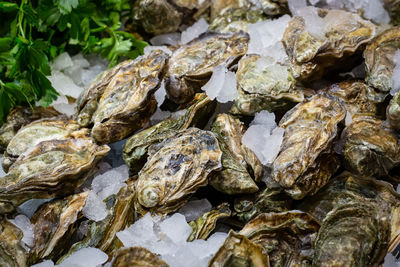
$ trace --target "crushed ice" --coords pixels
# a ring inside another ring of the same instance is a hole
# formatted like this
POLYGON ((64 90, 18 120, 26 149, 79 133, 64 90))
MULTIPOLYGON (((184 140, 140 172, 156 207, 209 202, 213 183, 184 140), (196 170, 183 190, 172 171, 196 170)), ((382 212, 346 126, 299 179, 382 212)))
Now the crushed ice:
POLYGON ((29 250, 29 248, 33 246, 34 242, 34 232, 32 224, 30 223, 30 219, 24 215, 20 214, 21 215, 17 215, 14 219, 9 220, 10 222, 16 226, 21 230, 23 234, 22 243, 24 244, 26 249, 29 250))
POLYGON ((0 154, 0 177, 4 177, 6 175, 5 170, 4 172, 1 162, 2 164, 3 158, 3 154, 0 154))
POLYGON ((254 119, 245 133, 242 138, 242 143, 254 152, 263 165, 270 165, 275 159, 279 152, 282 141, 283 141, 284 129, 277 126, 274 113, 269 112, 265 110, 255 114, 254 119))
POLYGON ((393 60, 395 64, 395 66, 393 70, 392 79, 391 77, 392 83, 392 88, 390 92, 392 96, 393 95, 397 92, 400 91, 400 49, 398 49, 395 54, 393 60))
POLYGON ((224 103, 232 101, 236 98, 238 94, 236 86, 236 77, 235 73, 228 70, 225 66, 219 65, 214 68, 212 75, 210 79, 202 88, 206 93, 211 100, 216 99, 219 103, 224 103))
POLYGON ((158 35, 150 39, 150 43, 154 46, 169 45, 175 46, 179 44, 181 39, 181 34, 176 32, 174 33, 170 33, 158 35))
POLYGON ((188 202, 182 207, 177 212, 185 216, 187 222, 193 221, 205 213, 210 211, 212 207, 211 203, 206 199, 202 199, 198 200, 192 200, 188 202))
POLYGON ((182 32, 181 37, 181 43, 184 44, 185 44, 191 41, 196 38, 200 35, 208 30, 209 25, 204 18, 201 18, 191 26, 182 32))
POLYGON ((159 254, 161 259, 167 262, 170 266, 179 267, 189 266, 194 267, 204 267, 221 246, 226 238, 228 234, 218 232, 209 237, 208 240, 196 240, 192 242, 185 242, 193 230, 187 223, 184 215, 177 213, 163 220, 158 217, 152 217, 149 213, 126 229, 117 233, 117 236, 125 247, 140 246, 148 249, 154 253, 159 254))

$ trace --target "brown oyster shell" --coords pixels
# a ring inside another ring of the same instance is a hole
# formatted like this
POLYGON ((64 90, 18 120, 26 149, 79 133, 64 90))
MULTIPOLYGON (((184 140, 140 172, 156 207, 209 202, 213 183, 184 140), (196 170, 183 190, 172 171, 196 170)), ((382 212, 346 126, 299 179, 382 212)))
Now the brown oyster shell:
POLYGON ((241 140, 245 130, 244 124, 237 119, 227 114, 219 114, 216 118, 211 130, 216 134, 219 142, 222 153, 222 170, 213 174, 210 178, 210 185, 219 191, 228 194, 234 194, 253 193, 258 191, 259 189, 250 174, 248 170, 251 169, 256 181, 260 181, 262 177, 263 173, 262 165, 254 153, 244 145, 242 144, 241 140))
POLYGON ((188 242, 193 241, 197 239, 201 239, 206 240, 210 235, 216 226, 217 220, 224 218, 231 217, 231 211, 228 203, 222 203, 214 209, 204 214, 198 218, 193 221, 189 222, 189 224, 193 230, 189 236, 187 240, 188 242))
POLYGON ((363 55, 364 55, 367 75, 366 80, 368 84, 375 88, 379 91, 383 93, 388 94, 392 87, 392 75, 395 64, 393 60, 394 55, 397 50, 400 49, 400 27, 392 27, 374 38, 371 42, 366 48, 363 55))
POLYGON ((24 267, 28 266, 27 263, 28 255, 27 257, 27 252, 24 248, 21 241, 23 237, 22 231, 16 226, 3 217, 0 217, 0 266, 15 267, 24 267))
POLYGON ((112 263, 112 267, 129 267, 133 266, 148 267, 168 267, 169 265, 158 257, 157 255, 146 249, 142 247, 131 247, 129 248, 120 249, 116 254, 116 256, 112 263))
POLYGON ((289 23, 284 34, 282 41, 291 62, 291 69, 293 77, 297 80, 306 80, 315 79, 322 75, 326 68, 343 66, 341 63, 344 59, 356 53, 376 35, 376 26, 371 22, 362 19, 359 15, 341 10, 331 10, 317 9, 318 15, 331 23, 330 27, 326 29, 323 38, 315 37, 307 31, 304 19, 299 16, 295 16, 289 23))
POLYGON ((387 107, 386 112, 386 116, 390 124, 390 125, 393 129, 400 130, 400 92, 397 92, 393 97, 387 107))
POLYGON ((343 145, 343 151, 342 151, 345 168, 355 174, 363 176, 371 176, 384 178, 388 176, 391 169, 400 164, 400 144, 396 133, 390 128, 385 125, 385 122, 374 117, 366 115, 353 116, 352 123, 344 129, 342 133, 341 142, 343 145))
POLYGON ((65 140, 73 136, 73 132, 78 130, 80 127, 75 121, 71 121, 66 118, 58 118, 54 119, 44 119, 35 121, 21 128, 14 137, 10 141, 4 154, 3 161, 2 160, 3 169, 7 172, 12 164, 16 161, 17 158, 29 149, 39 144, 40 142, 52 140, 65 140))
POLYGON ((8 144, 20 128, 38 119, 54 117, 62 115, 52 107, 46 107, 48 108, 40 107, 18 107, 10 110, 10 112, 7 117, 6 122, 1 126, 0 131, 0 154, 7 148, 8 144))
POLYGON ((231 230, 228 236, 224 243, 214 256, 210 261, 208 265, 210 267, 223 267, 234 266, 257 267, 269 267, 268 255, 263 254, 260 246, 256 245, 244 236, 236 233, 231 230))
POLYGON ((338 124, 342 122, 346 113, 344 106, 336 97, 320 93, 297 105, 283 116, 279 124, 279 126, 285 129, 284 137, 279 154, 274 161, 272 165, 272 178, 279 183, 292 198, 296 199, 300 199, 307 195, 315 194, 328 180, 331 176, 339 167, 339 161, 333 150, 333 144, 338 135, 338 124))
POLYGON ((35 213, 31 219, 34 231, 34 247, 30 252, 30 263, 36 263, 42 259, 49 258, 56 259, 65 252, 68 247, 67 245, 77 227, 76 222, 82 216, 81 212, 86 202, 88 192, 83 192, 66 198, 49 202, 41 206, 35 213))
POLYGON ((263 253, 269 256, 269 261, 272 266, 311 266, 312 258, 314 251, 314 245, 315 239, 320 227, 319 222, 310 215, 299 211, 289 211, 289 212, 261 214, 246 224, 239 234, 246 236, 249 240, 263 248, 263 253))
POLYGON ((153 145, 149 148, 149 156, 146 163, 139 173, 136 188, 136 206, 139 213, 143 214, 149 211, 162 215, 173 212, 185 204, 189 197, 200 187, 207 185, 207 178, 211 171, 218 170, 221 166, 221 157, 222 153, 219 147, 217 139, 213 133, 195 128, 190 128, 180 132, 175 137, 167 139, 159 144, 153 145))
POLYGON ((13 165, 8 174, 0 180, 0 214, 14 211, 18 206, 27 200, 34 198, 51 198, 57 196, 64 196, 73 193, 85 180, 92 172, 96 164, 110 149, 107 145, 100 146, 96 145, 93 139, 84 136, 74 139, 44 141, 39 144, 22 155, 18 159, 13 165))
POLYGON ((249 39, 249 34, 242 32, 232 34, 212 33, 206 33, 201 35, 197 38, 175 50, 168 62, 166 74, 166 87, 168 98, 179 104, 188 102, 192 99, 194 95, 210 78, 214 67, 221 65, 229 67, 236 63, 246 52, 249 39))

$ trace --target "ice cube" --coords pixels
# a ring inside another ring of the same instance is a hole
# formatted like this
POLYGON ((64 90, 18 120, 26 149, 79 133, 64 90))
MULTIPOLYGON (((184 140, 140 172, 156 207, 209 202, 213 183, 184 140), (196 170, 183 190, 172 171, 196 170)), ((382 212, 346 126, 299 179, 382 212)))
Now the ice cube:
POLYGON ((108 214, 105 203, 103 201, 95 192, 91 191, 90 191, 87 199, 85 205, 82 210, 84 216, 89 219, 95 221, 100 221, 106 218, 107 214, 108 214))
POLYGON ((52 260, 46 260, 42 262, 37 264, 31 265, 31 267, 53 267, 55 266, 52 260))
POLYGON ((346 113, 345 121, 345 125, 348 126, 352 123, 352 115, 348 110, 346 113))
POLYGON ((0 177, 4 177, 6 175, 5 171, 4 171, 1 163, 3 159, 3 154, 0 154, 0 177))
POLYGON ((154 46, 169 45, 174 45, 172 46, 178 45, 181 39, 181 34, 176 32, 174 33, 170 33, 154 36, 154 37, 150 39, 150 43, 154 46))
POLYGON ((85 58, 83 57, 82 53, 78 53, 71 58, 74 66, 78 68, 88 68, 90 65, 89 61, 85 58))
POLYGON ((179 213, 184 215, 186 219, 187 223, 194 220, 201 216, 205 213, 210 211, 212 207, 211 203, 206 199, 201 199, 199 200, 192 200, 188 202, 182 207, 178 210, 179 213))
POLYGON ((83 89, 83 88, 76 85, 71 78, 67 76, 63 73, 59 71, 55 70, 54 72, 53 70, 51 76, 47 76, 47 77, 50 81, 52 85, 56 90, 59 93, 64 95, 68 95, 75 98, 78 98, 83 89))
POLYGON ((165 86, 165 82, 166 81, 162 80, 160 87, 155 93, 154 95, 157 102, 157 106, 160 107, 164 101, 167 93, 166 92, 165 86))
POLYGON ((275 115, 274 113, 264 110, 255 114, 255 116, 253 120, 250 124, 250 126, 255 125, 261 125, 264 127, 271 133, 273 129, 277 127, 277 125, 275 121, 275 115))
POLYGON ((393 70, 392 79, 392 88, 390 92, 392 96, 393 95, 397 93, 396 92, 400 91, 400 49, 398 49, 395 54, 393 60, 395 64, 395 66, 393 70))
POLYGON ((184 215, 177 213, 176 213, 162 221, 159 225, 161 232, 162 232, 168 236, 174 243, 178 244, 186 241, 188 237, 192 232, 193 230, 187 223, 184 215))
POLYGON ((51 64, 51 69, 55 71, 59 71, 64 70, 72 66, 73 66, 73 62, 71 58, 67 52, 64 52, 57 56, 51 64))
POLYGON ((61 94, 60 94, 56 100, 52 103, 52 106, 58 111, 62 113, 68 115, 66 116, 71 116, 75 113, 75 109, 76 105, 74 104, 70 104, 68 103, 68 99, 65 95, 61 94))
POLYGON ((65 267, 75 266, 90 267, 96 267, 104 263, 108 260, 108 255, 99 249, 91 247, 86 247, 88 248, 83 248, 73 253, 67 258, 61 262, 61 264, 56 266, 65 267))
POLYGON ((232 101, 236 98, 238 94, 236 86, 236 77, 234 72, 228 71, 226 67, 219 65, 213 69, 212 75, 210 79, 202 88, 206 93, 210 99, 217 99, 218 102, 223 103, 227 102, 232 101))
POLYGON ((110 170, 102 174, 95 177, 92 182, 92 190, 97 193, 101 192, 103 190, 109 186, 117 183, 121 183, 126 181, 129 177, 129 169, 127 165, 122 165, 118 167, 110 170))
POLYGON ((400 261, 399 261, 390 253, 388 253, 385 258, 382 267, 400 267, 400 261))
POLYGON ((28 247, 32 247, 34 243, 34 233, 32 224, 30 222, 29 218, 24 215, 20 214, 21 215, 17 215, 14 219, 10 220, 9 221, 20 229, 22 229, 21 230, 23 234, 22 242, 28 247))
POLYGON ((166 54, 171 55, 172 53, 172 51, 165 46, 146 46, 144 49, 144 55, 148 55, 149 54, 153 51, 157 50, 161 50, 165 52, 166 54))
POLYGON ((181 36, 181 40, 182 44, 185 44, 189 42, 208 30, 209 25, 204 18, 201 18, 191 26, 182 32, 181 36))
POLYGON ((290 11, 293 16, 297 15, 298 10, 299 10, 307 6, 307 1, 305 0, 288 0, 288 6, 290 11))

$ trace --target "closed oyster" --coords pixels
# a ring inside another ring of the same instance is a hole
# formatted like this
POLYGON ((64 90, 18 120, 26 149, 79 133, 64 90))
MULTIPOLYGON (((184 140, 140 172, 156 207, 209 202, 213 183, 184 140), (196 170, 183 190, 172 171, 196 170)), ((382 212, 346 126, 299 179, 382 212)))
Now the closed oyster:
POLYGON ((196 95, 191 104, 184 115, 177 119, 170 118, 159 123, 134 135, 127 140, 124 148, 123 155, 124 160, 129 167, 131 172, 136 174, 142 167, 146 160, 148 147, 152 145, 160 142, 168 138, 175 136, 179 131, 187 129, 188 127, 195 126, 200 128, 204 127, 215 108, 216 104, 208 98, 206 94, 202 93, 196 95))
POLYGON ((272 266, 311 266, 314 252, 314 243, 320 226, 319 222, 310 215, 299 211, 289 211, 289 212, 261 214, 246 224, 239 234, 246 236, 249 240, 263 248, 263 253, 269 256, 269 261, 272 266))
POLYGON ((233 34, 213 33, 206 33, 201 35, 189 43, 182 46, 173 53, 168 63, 166 74, 166 89, 168 94, 168 98, 179 104, 189 102, 197 91, 208 81, 215 66, 222 65, 229 67, 236 63, 246 52, 248 47, 249 35, 243 32, 233 34))
POLYGON ((193 19, 196 15, 197 11, 202 12, 203 9, 208 6, 209 0, 204 1, 192 0, 139 0, 134 2, 133 9, 133 20, 139 25, 148 33, 155 35, 176 32, 182 24, 189 24, 193 23, 193 19))
POLYGON ((238 70, 236 74, 238 87, 239 96, 235 100, 234 106, 231 112, 234 114, 253 115, 262 110, 275 111, 279 110, 284 111, 288 110, 296 104, 304 100, 304 91, 296 89, 295 82, 287 67, 279 64, 273 64, 266 59, 257 55, 249 55, 239 61, 238 70))
POLYGON ((343 144, 343 151, 342 151, 345 168, 352 172, 352 173, 364 176, 371 176, 384 178, 388 176, 391 169, 400 164, 400 145, 396 134, 392 129, 387 127, 384 122, 371 116, 359 115, 353 117, 352 123, 343 130, 341 143, 343 144))
POLYGON ((382 262, 390 243, 393 249, 398 243, 400 234, 400 195, 396 193, 391 184, 371 178, 364 178, 345 172, 334 178, 319 192, 315 196, 306 198, 297 206, 302 210, 309 213, 323 223, 318 235, 314 262, 319 266, 331 263, 335 266, 344 266, 350 263, 360 263, 355 266, 376 266, 382 262), (334 246, 338 251, 334 252, 334 246), (327 259, 325 263, 322 258, 327 259))
POLYGON ((142 214, 149 211, 162 215, 173 212, 185 204, 188 199, 199 187, 207 185, 207 178, 211 171, 221 168, 221 157, 222 153, 219 147, 218 142, 215 136, 212 132, 200 130, 196 128, 190 128, 179 133, 174 138, 169 138, 159 144, 153 145, 148 149, 149 156, 147 162, 139 173, 136 188, 136 203, 138 212, 142 214))
POLYGON ((197 239, 202 239, 206 240, 210 235, 216 226, 217 220, 231 216, 231 211, 228 203, 222 203, 214 209, 209 212, 207 212, 195 220, 188 223, 194 229, 186 241, 193 241, 197 239))
POLYGON ((16 226, 3 217, 0 217, 0 266, 9 267, 23 267, 27 266, 27 253, 23 246, 21 241, 23 237, 22 231, 16 226))
POLYGON ((370 85, 378 90, 383 93, 388 94, 392 88, 392 76, 395 64, 393 59, 396 51, 400 48, 400 27, 392 27, 374 38, 364 51, 364 55, 367 75, 366 80, 370 85))
POLYGON ((388 106, 387 105, 386 115, 391 127, 397 130, 400 130, 400 92, 397 92, 391 100, 388 106))
POLYGON ((283 189, 279 186, 269 186, 254 196, 252 195, 239 198, 235 199, 234 205, 234 209, 236 213, 236 217, 243 222, 247 222, 254 218, 262 213, 275 212, 281 212, 290 210, 292 202, 292 199, 284 193, 283 189))
POLYGON ((250 173, 254 174, 255 180, 260 181, 262 177, 263 172, 261 163, 253 152, 244 145, 242 144, 241 140, 245 130, 243 123, 228 114, 219 114, 216 119, 213 125, 212 130, 217 136, 222 153, 222 170, 211 175, 209 184, 219 191, 228 194, 254 193, 260 190, 251 177, 250 173))
POLYGON ((92 222, 90 225, 85 237, 80 241, 72 245, 68 252, 61 257, 58 262, 62 262, 66 258, 74 252, 87 247, 96 247, 109 254, 112 255, 123 245, 116 236, 116 233, 122 230, 126 227, 134 222, 134 211, 133 207, 134 191, 134 179, 131 178, 126 181, 127 186, 121 188, 118 193, 109 197, 105 200, 108 211, 108 214, 104 220, 97 222, 92 222))
POLYGON ((168 267, 169 265, 158 257, 157 255, 146 249, 142 247, 131 247, 129 248, 120 249, 117 253, 115 258, 112 263, 112 267, 129 267, 133 266, 148 267, 168 267))
POLYGON ((156 109, 156 101, 154 97, 154 93, 159 87, 161 83, 160 77, 168 57, 166 53, 160 50, 156 50, 147 55, 142 56, 136 59, 125 62, 104 74, 90 86, 79 101, 78 122, 87 124, 88 116, 95 110, 90 120, 94 125, 92 131, 92 135, 99 143, 109 143, 123 139, 136 130, 141 128, 149 119, 151 115, 156 109), (95 94, 96 98, 91 98, 91 90, 95 94))
POLYGON ((96 164, 110 149, 107 145, 101 146, 96 145, 93 139, 83 136, 73 139, 45 141, 40 143, 19 157, 6 176, 0 179, 0 214, 11 212, 15 210, 20 204, 32 198, 51 198, 57 196, 64 196, 73 193, 85 180, 87 176, 91 174, 96 164))
POLYGON ((2 165, 3 165, 3 169, 7 172, 12 164, 16 161, 18 157, 29 149, 35 146, 43 141, 54 140, 65 140, 72 137, 74 131, 78 130, 81 127, 74 121, 70 121, 65 118, 63 119, 60 118, 56 119, 46 119, 35 121, 31 123, 20 129, 16 135, 11 139, 4 154, 2 165))
POLYGON ((333 150, 333 144, 338 135, 338 124, 343 121, 346 113, 344 106, 336 97, 321 93, 297 105, 283 116, 279 124, 279 126, 285 129, 284 137, 279 154, 274 161, 272 165, 272 178, 279 183, 292 198, 296 199, 300 199, 308 195, 315 194, 328 180, 331 176, 339 167, 339 161, 333 150))
POLYGON ((400 232, 399 221, 400 197, 388 183, 371 178, 362 178, 346 172, 341 175, 332 179, 320 192, 311 198, 306 198, 304 202, 300 204, 299 208, 310 213, 323 223, 318 234, 313 263, 317 266, 377 266, 383 261, 390 243, 394 243, 400 232))
POLYGON ((248 23, 254 23, 265 20, 267 18, 263 14, 262 10, 249 10, 242 8, 231 8, 229 7, 222 10, 218 17, 213 19, 209 27, 210 32, 211 31, 225 33, 233 32, 237 32, 241 31, 248 32, 248 23))
POLYGON ((322 24, 322 27, 316 31, 321 31, 316 34, 314 29, 307 28, 304 18, 296 15, 289 23, 282 40, 291 63, 291 69, 293 77, 297 80, 308 80, 317 78, 323 74, 324 70, 329 67, 334 67, 343 66, 342 61, 357 52, 367 43, 373 38, 376 32, 376 27, 373 23, 362 19, 359 15, 341 10, 326 10, 309 7, 303 10, 309 11, 303 16, 309 16, 320 17, 319 21, 309 22, 315 24, 322 24))
POLYGON ((5 123, 1 126, 0 131, 0 153, 2 153, 6 148, 11 140, 20 128, 36 120, 44 118, 54 117, 62 115, 52 107, 42 108, 44 107, 16 107, 18 108, 11 109, 9 115, 8 115, 5 123))
POLYGON ((336 83, 330 86, 326 91, 329 94, 337 97, 343 100, 345 106, 348 113, 352 115, 357 114, 368 114, 375 115, 379 112, 378 103, 382 102, 382 95, 376 92, 374 89, 363 82, 359 81, 343 81, 345 82, 336 83))
POLYGON ((255 244, 242 235, 235 233, 231 230, 228 236, 224 243, 214 256, 210 261, 208 267, 227 267, 231 266, 252 267, 269 267, 269 263, 268 256, 262 253, 261 247, 255 244))
POLYGON ((65 252, 68 247, 72 235, 77 228, 77 221, 82 216, 80 212, 81 212, 86 202, 88 192, 84 192, 79 194, 73 195, 66 198, 49 202, 40 207, 31 219, 34 231, 34 247, 30 252, 30 257, 29 259, 31 264, 35 263, 45 258, 49 258, 56 259, 65 252))

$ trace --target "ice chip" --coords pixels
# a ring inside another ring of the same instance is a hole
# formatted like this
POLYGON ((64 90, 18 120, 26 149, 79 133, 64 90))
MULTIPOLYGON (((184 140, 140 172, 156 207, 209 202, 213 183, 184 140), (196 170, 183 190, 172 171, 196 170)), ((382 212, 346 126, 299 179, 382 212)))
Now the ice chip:
POLYGON ((170 33, 158 35, 150 39, 150 43, 154 46, 169 45, 174 45, 172 46, 178 45, 181 39, 181 34, 176 32, 174 33, 170 33))
POLYGON ((31 218, 38 208, 43 204, 53 199, 31 199, 21 204, 18 208, 18 212, 28 217, 29 218, 31 218))
POLYGON ((79 53, 75 55, 70 59, 72 59, 73 65, 74 66, 78 68, 88 68, 90 65, 89 61, 85 58, 83 57, 82 53, 79 53))
POLYGON ((47 76, 47 77, 50 81, 52 85, 56 90, 59 93, 64 95, 68 95, 75 98, 78 98, 80 94, 83 90, 83 88, 76 85, 71 78, 67 76, 63 73, 59 71, 52 71, 52 72, 51 76, 47 76))
POLYGON ((209 25, 204 18, 201 18, 191 26, 182 32, 181 36, 181 40, 182 44, 185 44, 189 42, 197 37, 201 34, 207 31, 209 25))
POLYGON ((388 253, 385 258, 382 267, 400 267, 400 261, 399 261, 390 253, 388 253))
POLYGON ((34 232, 33 227, 30 222, 29 218, 24 215, 20 214, 21 215, 17 215, 13 220, 8 220, 16 226, 22 231, 23 235, 22 242, 28 247, 32 247, 34 243, 34 232))
POLYGON ((348 126, 352 123, 352 115, 348 110, 346 113, 345 121, 345 125, 348 126))
POLYGON ((55 266, 52 260, 46 260, 42 262, 37 264, 31 265, 31 267, 53 267, 55 266))
POLYGON ((177 213, 176 213, 162 221, 159 225, 161 232, 162 232, 168 236, 174 243, 178 244, 186 241, 188 237, 191 233, 193 230, 187 223, 184 215, 177 213))
POLYGON ((294 16, 298 14, 298 10, 299 10, 307 6, 307 1, 305 0, 288 0, 288 6, 291 13, 294 16))
POLYGON ((217 99, 218 102, 222 103, 226 103, 235 99, 238 94, 237 90, 235 73, 230 71, 224 66, 219 65, 214 68, 212 75, 210 79, 202 88, 206 93, 210 99, 217 99))
POLYGON ((158 107, 160 107, 164 101, 167 93, 166 92, 165 86, 165 82, 166 81, 162 80, 160 87, 155 93, 154 95, 157 102, 158 107))
POLYGON ((144 49, 144 55, 148 55, 149 54, 153 51, 157 50, 161 50, 168 54, 169 55, 173 54, 172 53, 172 51, 165 46, 146 46, 144 49))
POLYGON ((90 267, 96 267, 104 263, 108 260, 108 255, 99 249, 91 247, 86 247, 88 248, 83 248, 73 253, 67 258, 61 262, 61 264, 56 266, 65 267, 75 266, 90 267))
POLYGON ((392 88, 390 92, 392 96, 393 95, 396 94, 399 90, 400 92, 400 49, 398 49, 395 54, 393 60, 395 64, 395 66, 393 70, 392 79, 392 88))
POLYGON ((84 216, 89 219, 95 221, 100 221, 106 218, 107 214, 108 214, 105 203, 103 201, 94 191, 90 191, 87 199, 85 205, 82 210, 84 216))
POLYGON ((182 207, 178 210, 179 213, 184 215, 186 219, 187 223, 194 220, 201 216, 205 213, 210 211, 212 207, 211 203, 206 199, 201 199, 199 200, 192 200, 188 202, 182 207))
POLYGON ((119 183, 125 182, 129 177, 129 169, 126 165, 122 165, 118 167, 110 170, 102 174, 95 177, 92 182, 92 190, 96 192, 97 193, 101 192, 103 189, 114 184, 119 183))
POLYGON ((3 155, 1 153, 0 155, 0 177, 4 177, 6 175, 5 171, 4 171, 1 163, 3 159, 3 155))
POLYGON ((73 62, 71 58, 67 52, 64 52, 57 56, 51 64, 51 66, 52 70, 59 71, 61 71, 73 66, 73 62))
POLYGON ((277 127, 277 125, 275 121, 275 115, 274 113, 264 110, 255 114, 255 116, 253 120, 250 124, 250 126, 255 125, 261 125, 269 130, 270 134, 271 133, 273 129, 277 127))
POLYGON ((58 111, 62 113, 68 115, 66 116, 71 116, 75 113, 75 109, 76 105, 74 104, 70 104, 68 103, 68 99, 65 95, 61 94, 60 94, 56 100, 52 103, 52 106, 58 111))

